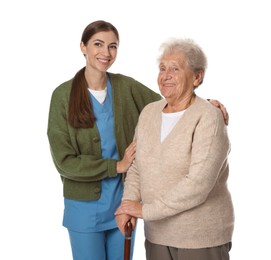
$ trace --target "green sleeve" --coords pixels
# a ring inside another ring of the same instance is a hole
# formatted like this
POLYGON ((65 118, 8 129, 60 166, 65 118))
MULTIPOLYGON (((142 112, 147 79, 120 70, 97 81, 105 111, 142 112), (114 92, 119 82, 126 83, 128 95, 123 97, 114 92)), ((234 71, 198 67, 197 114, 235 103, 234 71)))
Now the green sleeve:
POLYGON ((97 128, 89 129, 74 129, 69 126, 67 122, 68 101, 69 91, 67 91, 67 87, 62 87, 55 90, 52 96, 50 107, 47 133, 49 141, 50 148, 54 163, 60 175, 68 179, 69 179, 81 182, 87 182, 98 181, 108 177, 113 177, 117 175, 116 170, 116 160, 108 159, 102 159, 99 137, 97 128))

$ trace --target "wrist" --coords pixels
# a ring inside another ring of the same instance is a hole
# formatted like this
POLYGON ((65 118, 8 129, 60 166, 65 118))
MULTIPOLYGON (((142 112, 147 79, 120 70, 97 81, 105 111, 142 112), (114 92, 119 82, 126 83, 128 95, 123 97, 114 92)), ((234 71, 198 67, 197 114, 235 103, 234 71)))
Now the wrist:
POLYGON ((117 161, 116 166, 116 172, 119 173, 123 173, 123 169, 121 161, 117 161))

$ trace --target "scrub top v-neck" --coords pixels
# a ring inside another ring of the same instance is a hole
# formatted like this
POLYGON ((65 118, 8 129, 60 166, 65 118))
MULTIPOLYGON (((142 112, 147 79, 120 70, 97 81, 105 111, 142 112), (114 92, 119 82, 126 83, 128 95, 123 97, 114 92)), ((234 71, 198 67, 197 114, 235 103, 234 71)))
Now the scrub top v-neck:
MULTIPOLYGON (((120 173, 117 177, 111 178, 107 178, 101 181, 101 196, 99 200, 93 201, 80 201, 65 199, 65 206, 63 224, 66 227, 72 230, 80 232, 96 232, 111 229, 117 227, 114 214, 116 209, 120 203, 123 191, 122 179, 120 173)), ((105 100, 102 104, 90 93, 89 93, 95 117, 96 123, 100 135, 102 154, 103 159, 112 159, 119 160, 116 146, 116 142, 114 132, 114 115, 112 99, 112 87, 109 79, 107 76, 107 91, 105 100)))

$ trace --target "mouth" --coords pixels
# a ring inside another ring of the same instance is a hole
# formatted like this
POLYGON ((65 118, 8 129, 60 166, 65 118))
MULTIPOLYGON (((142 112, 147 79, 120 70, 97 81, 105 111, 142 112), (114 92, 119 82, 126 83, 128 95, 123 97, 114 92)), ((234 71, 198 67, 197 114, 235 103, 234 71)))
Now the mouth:
POLYGON ((164 83, 162 86, 166 88, 174 87, 174 84, 172 83, 164 83))
POLYGON ((109 62, 112 60, 108 59, 98 58, 97 60, 102 63, 105 64, 111 63, 109 62))

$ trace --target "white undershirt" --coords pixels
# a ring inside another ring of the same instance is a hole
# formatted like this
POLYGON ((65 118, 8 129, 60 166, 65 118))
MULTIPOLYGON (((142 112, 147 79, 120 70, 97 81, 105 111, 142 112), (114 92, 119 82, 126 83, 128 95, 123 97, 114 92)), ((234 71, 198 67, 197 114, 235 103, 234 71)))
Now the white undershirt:
POLYGON ((185 111, 184 109, 183 111, 172 113, 163 113, 162 111, 162 119, 161 136, 161 142, 163 141, 172 130, 178 121, 183 115, 185 111))
POLYGON ((88 88, 88 89, 95 98, 100 104, 103 104, 105 100, 107 92, 107 88, 106 88, 103 90, 95 90, 88 88))

